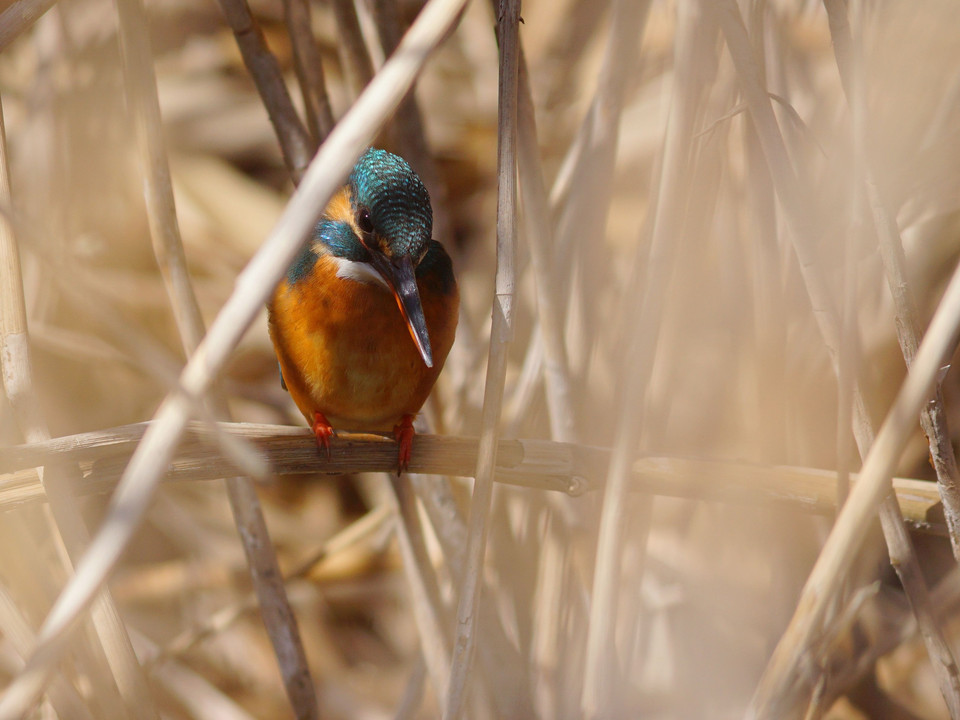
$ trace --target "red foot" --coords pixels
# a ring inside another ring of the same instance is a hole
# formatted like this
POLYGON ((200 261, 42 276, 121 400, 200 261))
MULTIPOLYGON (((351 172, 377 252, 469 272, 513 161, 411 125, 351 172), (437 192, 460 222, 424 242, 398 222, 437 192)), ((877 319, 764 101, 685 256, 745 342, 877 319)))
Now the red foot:
POLYGON ((398 457, 398 476, 407 469, 411 458, 413 439, 415 435, 415 431, 413 425, 414 415, 407 414, 403 416, 401 420, 394 428, 394 434, 399 446, 398 457))
POLYGON ((329 422, 323 414, 318 411, 314 412, 314 418, 312 426, 312 430, 315 435, 318 447, 326 456, 328 460, 331 458, 330 439, 335 433, 329 422))

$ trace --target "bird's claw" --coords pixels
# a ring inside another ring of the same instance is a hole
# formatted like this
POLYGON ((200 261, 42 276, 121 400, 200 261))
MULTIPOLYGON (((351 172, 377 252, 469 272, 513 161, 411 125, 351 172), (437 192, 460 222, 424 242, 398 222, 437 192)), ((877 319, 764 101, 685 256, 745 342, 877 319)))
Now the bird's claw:
POLYGON ((398 452, 398 476, 407 469, 411 458, 413 439, 415 435, 415 431, 413 425, 413 415, 403 415, 401 420, 394 428, 394 436, 399 445, 398 452))
POLYGON ((336 434, 329 422, 323 414, 318 411, 314 413, 314 418, 312 426, 312 430, 315 436, 318 447, 325 455, 327 460, 331 460, 330 438, 336 434))

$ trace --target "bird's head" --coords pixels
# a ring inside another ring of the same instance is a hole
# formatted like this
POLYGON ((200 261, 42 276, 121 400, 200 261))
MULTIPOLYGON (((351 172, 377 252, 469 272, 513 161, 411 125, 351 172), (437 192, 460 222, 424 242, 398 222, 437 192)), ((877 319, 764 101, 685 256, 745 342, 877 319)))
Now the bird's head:
POLYGON ((363 282, 373 282, 384 286, 393 294, 412 337, 426 365, 431 368, 433 363, 431 347, 415 276, 416 269, 429 248, 432 230, 432 211, 429 195, 421 180, 404 159, 381 149, 369 149, 358 160, 348 179, 349 210, 344 203, 317 226, 317 239, 326 246, 326 250, 340 260, 340 276, 363 282))

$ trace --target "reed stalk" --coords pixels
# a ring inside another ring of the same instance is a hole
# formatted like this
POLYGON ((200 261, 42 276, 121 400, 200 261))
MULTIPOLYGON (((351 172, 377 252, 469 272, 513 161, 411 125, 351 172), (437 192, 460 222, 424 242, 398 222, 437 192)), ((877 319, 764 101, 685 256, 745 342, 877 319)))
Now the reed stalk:
POLYGON ((476 644, 483 579, 483 572, 493 490, 493 480, 497 459, 499 429, 510 343, 513 339, 513 311, 515 276, 517 97, 518 89, 520 0, 504 0, 499 9, 497 31, 500 50, 498 112, 497 268, 479 445, 468 529, 465 569, 460 589, 450 677, 443 716, 444 720, 456 720, 461 717, 468 702, 469 682, 476 644))

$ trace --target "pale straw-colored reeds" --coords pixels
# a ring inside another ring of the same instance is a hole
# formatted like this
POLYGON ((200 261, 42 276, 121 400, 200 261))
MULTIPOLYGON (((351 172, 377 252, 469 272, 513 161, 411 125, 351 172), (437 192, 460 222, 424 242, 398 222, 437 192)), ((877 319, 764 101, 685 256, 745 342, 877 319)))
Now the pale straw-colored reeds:
POLYGON ((960 333, 960 54, 951 2, 596 0, 533 1, 225 0, 204 5, 115 0, 15 0, 0 11, 0 293, 4 393, 0 413, 0 718, 702 718, 960 718, 956 609, 960 601, 960 496, 955 455, 957 383, 950 368, 960 333), (325 458, 279 384, 263 303, 360 152, 373 143, 408 157, 434 198, 434 234, 453 254, 463 301, 457 341, 422 418, 409 473, 397 478, 392 437, 341 433, 325 458))

